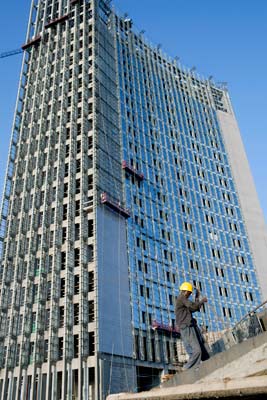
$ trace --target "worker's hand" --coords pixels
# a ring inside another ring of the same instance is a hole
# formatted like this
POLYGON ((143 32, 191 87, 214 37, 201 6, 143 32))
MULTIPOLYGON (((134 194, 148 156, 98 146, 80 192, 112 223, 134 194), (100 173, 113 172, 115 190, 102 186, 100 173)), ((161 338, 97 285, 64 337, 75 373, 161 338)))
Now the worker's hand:
POLYGON ((208 301, 207 297, 204 297, 200 300, 204 303, 208 302, 208 301))

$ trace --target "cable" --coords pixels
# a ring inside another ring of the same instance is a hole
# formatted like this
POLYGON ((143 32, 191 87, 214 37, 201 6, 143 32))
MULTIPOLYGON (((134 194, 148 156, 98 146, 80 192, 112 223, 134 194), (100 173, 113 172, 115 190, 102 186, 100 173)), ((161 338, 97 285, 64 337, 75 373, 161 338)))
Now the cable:
POLYGON ((110 394, 111 388, 112 374, 113 364, 114 348, 114 342, 112 345, 112 352, 111 363, 110 370, 109 385, 108 394, 110 394))

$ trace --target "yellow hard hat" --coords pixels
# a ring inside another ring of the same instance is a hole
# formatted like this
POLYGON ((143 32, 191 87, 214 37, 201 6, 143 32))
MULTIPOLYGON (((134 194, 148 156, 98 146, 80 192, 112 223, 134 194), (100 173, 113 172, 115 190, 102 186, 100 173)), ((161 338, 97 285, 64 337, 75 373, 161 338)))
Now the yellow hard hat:
POLYGON ((180 290, 183 291, 188 291, 192 293, 193 291, 193 287, 191 283, 187 282, 183 282, 180 287, 180 290))

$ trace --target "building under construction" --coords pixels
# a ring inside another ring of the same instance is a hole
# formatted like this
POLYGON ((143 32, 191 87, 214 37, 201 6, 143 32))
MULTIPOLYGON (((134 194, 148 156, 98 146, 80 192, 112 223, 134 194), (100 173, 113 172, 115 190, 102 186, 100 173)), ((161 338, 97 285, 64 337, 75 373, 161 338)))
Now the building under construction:
POLYGON ((264 263, 267 258, 265 226, 227 89, 184 68, 146 40, 142 33, 135 31, 131 19, 116 15, 108 0, 32 0, 27 37, 23 46, 24 54, 4 189, 0 231, 1 270, 0 339, 0 399, 46 400, 53 399, 104 399, 107 394, 148 388, 147 377, 158 376, 163 369, 174 370, 181 358, 178 335, 174 322, 174 306, 180 282, 188 279, 210 299, 198 320, 204 329, 215 333, 235 324, 267 295, 267 274, 264 263))

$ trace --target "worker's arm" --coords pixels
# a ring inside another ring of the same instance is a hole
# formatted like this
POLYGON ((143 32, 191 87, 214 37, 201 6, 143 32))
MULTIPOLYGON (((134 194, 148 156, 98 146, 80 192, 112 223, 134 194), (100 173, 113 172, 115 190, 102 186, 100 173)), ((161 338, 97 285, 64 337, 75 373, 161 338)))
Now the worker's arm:
POLYGON ((184 297, 182 300, 183 303, 185 307, 189 309, 191 312, 195 312, 200 310, 200 306, 201 307, 203 303, 207 301, 207 299, 205 296, 201 301, 197 300, 194 302, 191 301, 184 297))

